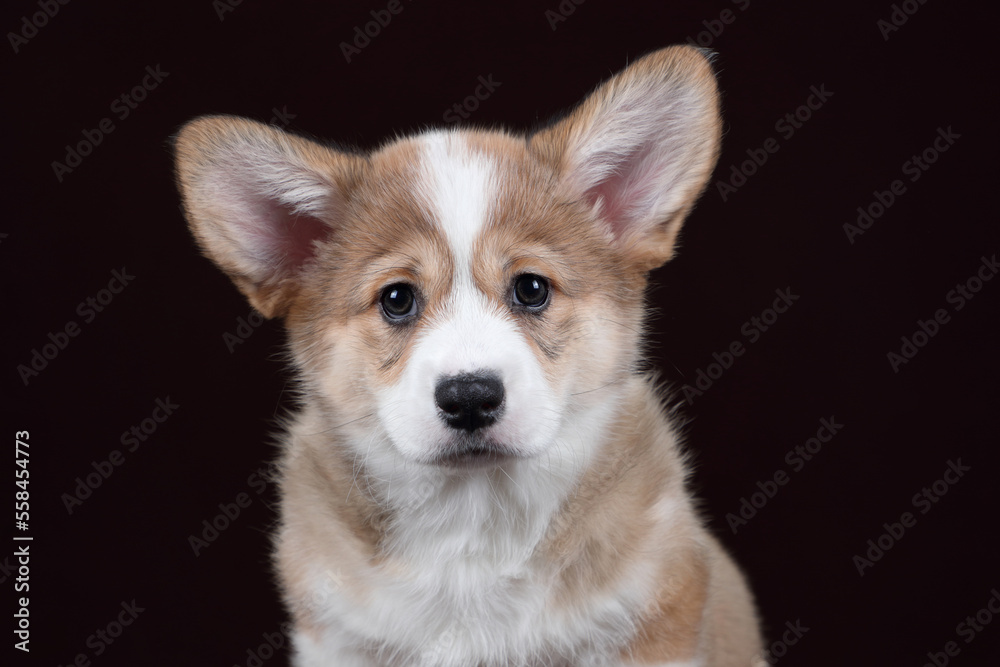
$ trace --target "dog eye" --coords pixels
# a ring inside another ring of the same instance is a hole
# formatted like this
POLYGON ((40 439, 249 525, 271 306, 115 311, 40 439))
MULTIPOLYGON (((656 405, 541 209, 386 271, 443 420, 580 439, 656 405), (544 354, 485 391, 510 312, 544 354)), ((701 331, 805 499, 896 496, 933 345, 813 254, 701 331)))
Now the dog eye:
POLYGON ((548 304, 549 296, 549 286, 546 278, 533 274, 525 274, 515 278, 513 294, 514 304, 538 311, 548 304))
POLYGON ((380 301, 382 311, 386 318, 391 321, 403 320, 416 314, 417 304, 412 288, 408 285, 400 283, 387 286, 382 290, 380 301))

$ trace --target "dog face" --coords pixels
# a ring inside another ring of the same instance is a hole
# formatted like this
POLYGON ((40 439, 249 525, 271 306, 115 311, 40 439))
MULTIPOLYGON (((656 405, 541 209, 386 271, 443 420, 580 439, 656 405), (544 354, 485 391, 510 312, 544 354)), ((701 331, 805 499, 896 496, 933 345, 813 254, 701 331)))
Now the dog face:
POLYGON ((719 140, 718 97, 708 61, 695 49, 676 47, 648 55, 603 85, 562 121, 527 137, 492 131, 433 131, 394 141, 367 155, 335 150, 264 125, 233 117, 205 117, 186 125, 177 138, 178 177, 188 219, 199 242, 265 316, 284 316, 304 391, 369 462, 390 468, 405 462, 462 470, 542 457, 562 442, 566 429, 595 405, 589 395, 630 373, 637 355, 646 273, 670 258, 678 230, 714 166, 719 140))
MULTIPOLYGON (((567 243, 575 221, 590 214, 585 208, 552 198, 551 173, 532 162, 525 147, 510 136, 434 133, 386 148, 373 158, 372 170, 383 170, 402 153, 412 154, 398 183, 376 177, 363 179, 379 187, 364 195, 343 238, 317 266, 324 286, 313 294, 342 302, 357 298, 354 308, 317 324, 317 330, 331 332, 320 345, 329 370, 324 374, 323 393, 343 394, 342 376, 358 378, 366 396, 347 419, 372 412, 398 454, 411 461, 462 467, 537 456, 556 438, 572 394, 592 389, 629 364, 624 354, 603 355, 597 346, 632 332, 608 321, 631 315, 614 313, 629 299, 606 242, 595 225, 567 243), (407 210, 386 212, 386 202, 407 202, 407 210), (353 258, 347 256, 367 247, 367 251, 353 258)), ((612 345, 611 350, 628 350, 628 345, 612 345)), ((339 395, 334 402, 340 406, 348 397, 339 395)))

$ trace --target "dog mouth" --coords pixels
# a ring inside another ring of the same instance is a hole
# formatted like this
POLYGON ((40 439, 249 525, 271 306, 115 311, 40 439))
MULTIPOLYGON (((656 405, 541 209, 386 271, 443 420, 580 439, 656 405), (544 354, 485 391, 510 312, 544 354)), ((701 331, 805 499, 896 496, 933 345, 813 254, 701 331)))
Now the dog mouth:
POLYGON ((518 458, 516 452, 509 447, 481 437, 464 437, 455 442, 450 443, 439 455, 435 457, 432 463, 447 468, 460 469, 464 470, 494 467, 518 458))

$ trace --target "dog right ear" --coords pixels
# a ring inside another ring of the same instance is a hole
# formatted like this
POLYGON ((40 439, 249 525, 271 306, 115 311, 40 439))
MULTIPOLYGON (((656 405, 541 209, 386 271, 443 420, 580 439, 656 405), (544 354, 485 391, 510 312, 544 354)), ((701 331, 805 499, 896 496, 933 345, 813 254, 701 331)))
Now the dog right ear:
POLYGON ((203 252, 225 271, 258 311, 268 318, 285 315, 298 289, 300 272, 314 255, 316 243, 328 239, 335 231, 335 223, 342 217, 352 172, 358 158, 257 122, 229 116, 204 116, 183 126, 174 141, 177 179, 187 221, 203 252))
POLYGON ((709 179, 717 159, 721 135, 718 88, 708 55, 704 52, 686 45, 669 47, 645 55, 601 85, 564 119, 530 137, 529 145, 544 162, 554 167, 569 199, 581 201, 594 211, 603 228, 633 266, 645 272, 660 266, 672 257, 680 227, 709 179))

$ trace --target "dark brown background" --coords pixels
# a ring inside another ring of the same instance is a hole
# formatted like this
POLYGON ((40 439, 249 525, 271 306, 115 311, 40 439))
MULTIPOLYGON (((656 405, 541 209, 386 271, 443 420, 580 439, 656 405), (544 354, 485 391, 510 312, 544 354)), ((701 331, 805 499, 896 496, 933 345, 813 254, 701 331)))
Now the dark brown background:
MULTIPOLYGON (((713 24, 727 130, 717 175, 689 222, 678 258, 655 275, 652 349, 663 378, 679 389, 741 335, 742 324, 772 304, 774 289, 790 288, 800 299, 699 398, 681 409, 697 469, 693 481, 714 527, 748 572, 773 642, 787 621, 810 628, 778 665, 922 665, 951 640, 961 649, 951 665, 987 665, 1000 656, 1000 618, 966 642, 955 626, 982 608, 1000 584, 996 477, 999 280, 991 281, 959 312, 945 295, 1000 249, 996 228, 995 17, 978 3, 927 1, 885 40, 876 22, 890 18, 893 3, 705 2, 636 3, 588 0, 552 28, 546 13, 560 3, 410 3, 348 64, 339 46, 388 3, 243 2, 220 17, 214 3, 67 3, 15 54, 8 37, 3 45, 6 191, 0 252, 4 289, 3 355, 7 382, 4 428, 31 432, 31 655, 14 664, 64 665, 83 652, 96 665, 243 665, 284 619, 267 564, 273 493, 248 478, 275 454, 267 439, 288 406, 280 324, 267 322, 230 353, 224 341, 250 309, 219 271, 198 255, 178 210, 167 138, 188 118, 223 111, 268 121, 277 109, 292 115, 289 128, 368 148, 397 133, 442 124, 444 111, 474 92, 479 75, 501 82, 469 120, 524 129, 572 105, 598 82, 648 50, 694 38, 713 24), (734 535, 724 518, 778 470, 792 470, 783 457, 832 416, 845 427, 734 535), (61 497, 118 448, 121 434, 151 415, 156 398, 181 406, 70 515, 61 497), (842 227, 897 178, 908 188, 867 232, 850 244, 842 227), (714 184, 771 136, 780 149, 724 203, 714 184), (897 374, 885 358, 940 307, 952 318, 897 374), (196 558, 187 538, 244 491, 252 504, 196 558), (907 510, 917 523, 861 578, 852 560, 907 510), (72 319, 81 332, 25 387, 16 370, 72 319), (60 183, 51 166, 106 117, 116 128, 60 183), (901 166, 949 126, 961 138, 912 184, 901 166), (99 657, 86 642, 131 600, 146 610, 99 657), (75 310, 123 267, 136 278, 89 324, 75 310), (958 458, 971 469, 924 515, 910 501, 958 458), (813 85, 834 93, 791 138, 783 138, 774 124, 807 100, 813 85), (111 102, 142 81, 147 65, 170 74, 123 120, 111 102), (711 24, 728 8, 733 22, 711 24)), ((17 33, 39 5, 8 2, 0 28, 17 33)), ((13 464, 8 454, 1 496, 13 501, 13 464)), ((2 590, 13 601, 12 577, 4 570, 2 590)))

